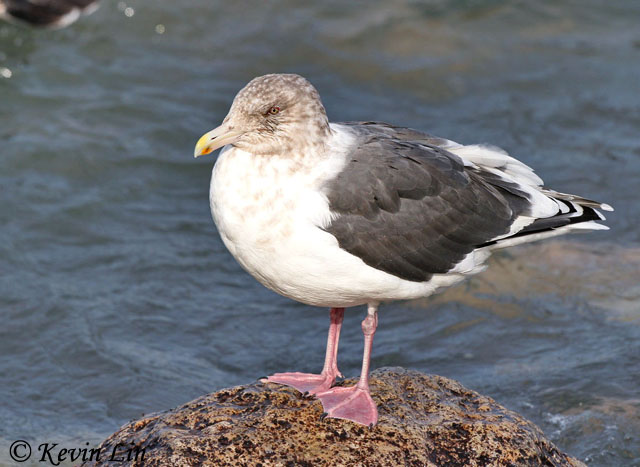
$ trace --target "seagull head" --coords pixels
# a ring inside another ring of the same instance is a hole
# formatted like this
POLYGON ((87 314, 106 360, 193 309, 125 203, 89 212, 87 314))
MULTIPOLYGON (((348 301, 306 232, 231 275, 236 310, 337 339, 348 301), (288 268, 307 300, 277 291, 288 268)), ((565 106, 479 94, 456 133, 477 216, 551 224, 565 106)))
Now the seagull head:
POLYGON ((194 156, 199 157, 226 145, 231 145, 256 155, 286 154, 300 150, 309 145, 316 146, 324 144, 330 132, 327 116, 317 91, 309 81, 297 74, 270 74, 255 78, 238 92, 227 115, 220 126, 203 135, 196 144, 194 156))

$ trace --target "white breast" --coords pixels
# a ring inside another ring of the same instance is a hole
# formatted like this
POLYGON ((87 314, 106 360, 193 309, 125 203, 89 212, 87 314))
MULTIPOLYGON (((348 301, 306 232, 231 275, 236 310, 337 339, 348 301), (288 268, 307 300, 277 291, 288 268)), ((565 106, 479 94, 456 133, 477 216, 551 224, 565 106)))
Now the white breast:
POLYGON ((236 260, 250 273, 265 286, 292 299, 316 306, 352 306, 376 301, 413 298, 427 295, 440 285, 449 285, 463 278, 455 274, 428 284, 406 281, 368 266, 360 259, 339 248, 337 240, 323 229, 331 219, 328 201, 321 188, 325 181, 334 177, 344 165, 350 136, 347 132, 334 128, 334 140, 325 155, 313 161, 295 157, 257 156, 233 147, 225 147, 213 169, 210 190, 210 203, 213 218, 223 241, 236 260))

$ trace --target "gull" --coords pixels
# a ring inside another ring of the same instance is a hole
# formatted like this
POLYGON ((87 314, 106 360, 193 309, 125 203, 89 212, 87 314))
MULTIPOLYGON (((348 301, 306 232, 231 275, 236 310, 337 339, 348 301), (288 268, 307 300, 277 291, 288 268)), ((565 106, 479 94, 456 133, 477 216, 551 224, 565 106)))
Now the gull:
POLYGON ((80 18, 80 16, 89 14, 96 10, 98 6, 97 0, 0 0, 0 18, 11 21, 19 21, 35 26, 47 27, 55 29, 65 27, 71 24, 80 18))
POLYGON ((411 129, 375 122, 330 123, 316 88, 303 77, 293 74, 270 74, 253 79, 239 91, 221 125, 201 137, 194 148, 196 158, 223 147, 212 170, 209 199, 212 216, 224 244, 241 266, 263 285, 280 294, 307 305, 330 308, 330 323, 324 365, 320 374, 292 372, 274 374, 263 381, 287 385, 318 397, 327 416, 373 426, 379 418, 369 390, 368 379, 372 343, 378 322, 379 303, 425 297, 483 270, 488 256, 497 249, 572 232, 607 229, 599 210, 613 210, 609 205, 547 189, 532 169, 495 146, 460 144, 411 129), (366 305, 368 313, 362 323, 364 349, 360 379, 354 387, 333 387, 337 376, 341 376, 337 364, 338 343, 345 308, 366 305))

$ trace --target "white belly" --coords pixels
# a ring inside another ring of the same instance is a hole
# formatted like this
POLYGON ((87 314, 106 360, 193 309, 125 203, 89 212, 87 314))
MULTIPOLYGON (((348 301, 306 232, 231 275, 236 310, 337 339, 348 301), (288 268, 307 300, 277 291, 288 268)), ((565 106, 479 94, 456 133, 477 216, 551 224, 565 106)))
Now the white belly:
POLYGON ((334 176, 343 160, 338 156, 315 167, 313 172, 300 169, 295 160, 265 156, 256 156, 235 148, 226 147, 221 153, 213 170, 210 191, 210 203, 213 218, 223 241, 236 260, 263 285, 289 298, 315 306, 344 307, 388 300, 417 298, 431 294, 437 287, 450 285, 462 279, 461 275, 436 276, 429 284, 406 281, 366 265, 362 260, 339 248, 337 240, 320 227, 329 223, 331 215, 326 197, 318 190, 323 181, 334 176))

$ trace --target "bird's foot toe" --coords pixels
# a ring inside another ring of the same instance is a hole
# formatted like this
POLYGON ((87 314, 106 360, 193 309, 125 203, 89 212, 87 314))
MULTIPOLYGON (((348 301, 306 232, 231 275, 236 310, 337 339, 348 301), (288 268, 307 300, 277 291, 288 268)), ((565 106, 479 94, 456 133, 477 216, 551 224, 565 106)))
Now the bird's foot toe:
POLYGON ((290 372, 288 373, 277 373, 261 380, 264 383, 268 382, 286 385, 294 388, 306 395, 312 395, 317 393, 326 391, 331 388, 335 380, 335 376, 328 374, 314 374, 295 372, 290 372))
POLYGON ((350 387, 336 387, 323 392, 315 394, 321 402, 328 417, 333 418, 346 419, 367 426, 376 425, 378 416, 375 403, 372 399, 368 390, 357 386, 350 387))

